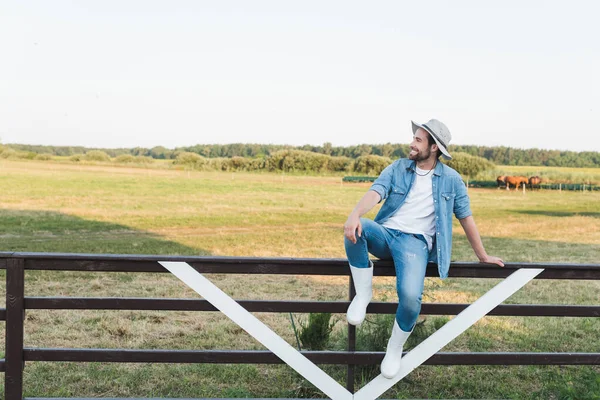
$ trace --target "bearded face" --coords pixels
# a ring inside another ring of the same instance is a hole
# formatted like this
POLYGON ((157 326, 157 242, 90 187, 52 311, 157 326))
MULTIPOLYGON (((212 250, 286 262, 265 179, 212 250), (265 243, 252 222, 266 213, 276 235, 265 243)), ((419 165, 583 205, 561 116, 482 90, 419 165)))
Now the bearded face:
POLYGON ((437 153, 437 145, 432 144, 431 146, 429 143, 429 135, 426 131, 421 128, 418 128, 413 137, 413 140, 410 144, 410 148, 411 150, 408 156, 409 159, 418 162, 424 161, 428 160, 431 156, 432 146, 436 146, 435 150, 437 153))
POLYGON ((421 149, 417 148, 419 147, 413 146, 410 147, 411 151, 409 154, 408 158, 411 160, 417 161, 417 162, 426 160, 430 157, 431 153, 430 147, 427 145, 428 146, 423 146, 425 147, 421 149))

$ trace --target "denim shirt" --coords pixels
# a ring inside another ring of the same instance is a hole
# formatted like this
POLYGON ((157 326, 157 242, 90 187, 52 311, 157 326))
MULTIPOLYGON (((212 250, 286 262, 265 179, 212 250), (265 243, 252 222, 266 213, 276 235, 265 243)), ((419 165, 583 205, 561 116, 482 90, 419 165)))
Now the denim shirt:
MULTIPOLYGON (((435 214, 435 234, 433 247, 428 261, 437 263, 440 278, 444 279, 448 276, 452 247, 452 213, 460 220, 472 215, 470 202, 465 185, 461 177, 456 171, 438 161, 433 173, 432 182, 432 190, 435 214)), ((399 159, 383 170, 370 189, 378 193, 381 197, 381 201, 385 201, 376 217, 375 222, 382 224, 392 216, 404 203, 415 180, 415 161, 407 159, 399 159)))

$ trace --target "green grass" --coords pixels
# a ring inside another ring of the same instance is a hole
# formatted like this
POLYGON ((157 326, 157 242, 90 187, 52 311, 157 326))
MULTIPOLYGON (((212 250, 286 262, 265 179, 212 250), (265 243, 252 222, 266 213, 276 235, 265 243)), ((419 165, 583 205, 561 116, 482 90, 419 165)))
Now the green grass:
MULTIPOLYGON (((297 176, 266 174, 195 172, 161 169, 0 160, 0 251, 24 251, 289 257, 343 257, 342 227, 347 215, 370 185, 342 183, 340 177, 297 176)), ((242 365, 164 365, 73 363, 37 363, 27 363, 25 370, 25 396, 152 397, 322 397, 321 393, 285 366, 242 365)), ((470 188, 472 208, 488 252, 503 257, 506 262, 547 262, 598 263, 600 259, 600 193, 532 191, 525 193, 470 188)), ((32 310, 27 312, 25 344, 34 347, 217 349, 263 349, 260 345, 220 313, 104 311, 58 311, 32 310)), ((599 398, 599 367, 515 366, 506 367, 422 366, 384 396, 390 398, 523 398, 528 399, 599 398)), ((444 351, 515 351, 598 352, 600 318, 548 318, 486 317, 446 347, 444 351)), ((197 297, 191 290, 168 274, 81 273, 27 271, 26 295, 35 296, 197 297)), ((347 277, 264 276, 260 278, 214 274, 209 278, 234 298, 253 299, 338 300, 347 298, 347 277)), ((513 303, 598 304, 599 282, 573 281, 534 281, 508 300, 513 303)), ((427 279, 424 302, 472 302, 498 282, 490 279, 431 279, 427 279)), ((293 346, 296 340, 288 315, 256 314, 293 346)), ((476 260, 457 221, 454 234, 453 260, 476 260)), ((396 297, 392 278, 377 278, 374 286, 376 299, 393 301, 396 297)), ((344 315, 334 315, 337 322, 328 348, 343 348, 344 315)), ((415 342, 436 330, 448 319, 440 316, 424 318, 422 335, 415 335, 415 342)), ((341 366, 323 367, 342 383, 346 373, 341 366)), ((4 303, 4 285, 0 285, 0 302, 4 303)), ((359 331, 359 343, 370 333, 359 331)), ((0 334, 0 350, 5 338, 0 334)))

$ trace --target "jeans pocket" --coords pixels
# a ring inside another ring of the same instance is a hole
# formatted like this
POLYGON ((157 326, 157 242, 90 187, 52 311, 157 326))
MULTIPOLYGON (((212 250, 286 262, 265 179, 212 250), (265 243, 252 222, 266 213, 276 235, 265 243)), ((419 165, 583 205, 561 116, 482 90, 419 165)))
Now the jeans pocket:
POLYGON ((414 237, 421 241, 426 245, 428 246, 428 245, 427 241, 423 235, 419 234, 410 234, 414 237))

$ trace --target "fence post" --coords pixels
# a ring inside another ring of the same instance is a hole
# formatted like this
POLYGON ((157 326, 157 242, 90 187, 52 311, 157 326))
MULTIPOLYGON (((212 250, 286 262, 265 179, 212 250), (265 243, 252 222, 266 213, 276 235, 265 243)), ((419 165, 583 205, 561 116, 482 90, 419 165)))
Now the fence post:
MULTIPOLYGON (((356 349, 356 326, 347 323, 348 329, 348 351, 354 352, 356 349)), ((347 384, 346 388, 350 393, 354 393, 355 366, 349 363, 347 366, 347 384)), ((351 302, 356 294, 354 287, 353 277, 350 274, 349 279, 349 299, 351 302)))
POLYGON ((22 400, 23 392, 23 370, 24 364, 23 349, 24 317, 24 259, 7 259, 6 286, 6 317, 5 340, 6 351, 5 354, 5 400, 22 400))

